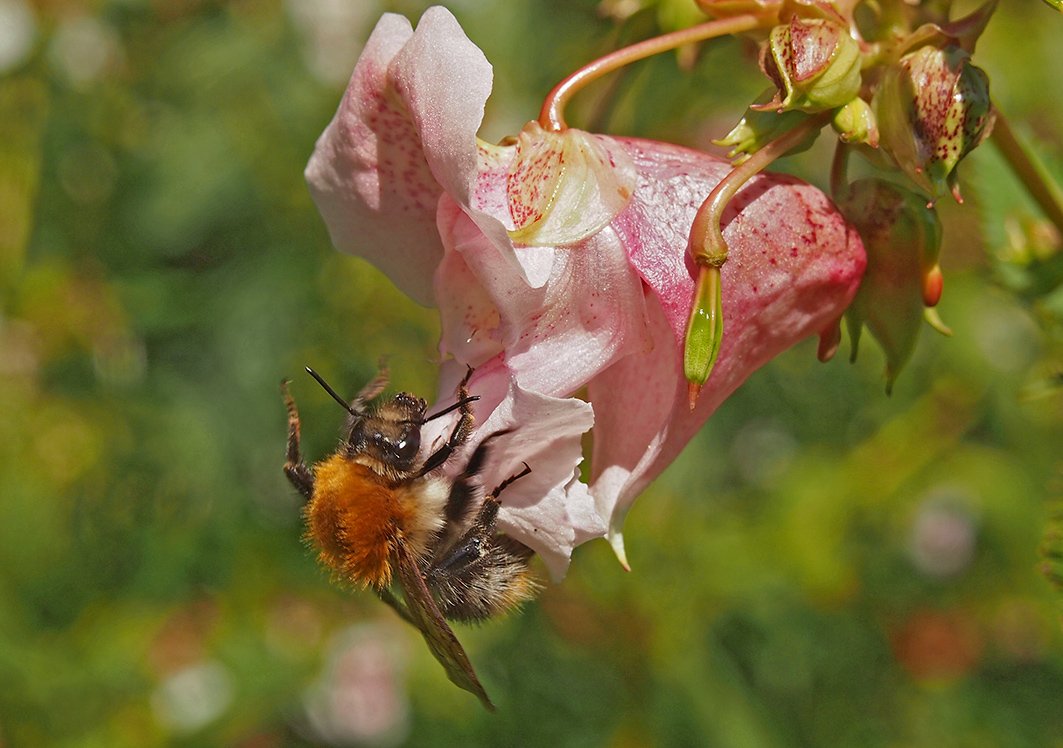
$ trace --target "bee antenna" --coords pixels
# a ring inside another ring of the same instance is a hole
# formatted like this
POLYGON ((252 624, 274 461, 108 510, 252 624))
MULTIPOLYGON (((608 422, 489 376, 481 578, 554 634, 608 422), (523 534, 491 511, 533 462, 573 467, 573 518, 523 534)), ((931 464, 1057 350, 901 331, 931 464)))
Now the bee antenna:
POLYGON ((461 399, 439 412, 425 418, 421 423, 423 424, 436 419, 466 405, 479 400, 481 396, 473 395, 461 399))
POLYGON ((351 415, 357 418, 363 415, 356 411, 340 396, 336 392, 315 370, 308 366, 304 366, 306 372, 312 376, 323 389, 347 411, 351 415))

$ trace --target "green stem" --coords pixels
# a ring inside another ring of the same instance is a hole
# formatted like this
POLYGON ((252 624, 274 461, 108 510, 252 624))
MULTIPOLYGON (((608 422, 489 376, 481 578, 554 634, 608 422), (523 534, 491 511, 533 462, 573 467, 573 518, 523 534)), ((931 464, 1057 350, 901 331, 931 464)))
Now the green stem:
POLYGON ((636 61, 692 43, 703 41, 720 36, 742 33, 758 28, 764 23, 753 15, 741 15, 728 18, 715 20, 642 41, 606 55, 582 67, 558 83, 545 99, 540 113, 539 122, 545 130, 562 131, 568 128, 563 116, 563 110, 573 95, 590 83, 609 73, 636 61))
POLYGON ((852 148, 839 139, 836 144, 834 155, 831 166, 830 177, 830 184, 832 196, 835 201, 843 200, 847 194, 849 189, 847 174, 849 156, 852 148))
POLYGON ((994 104, 997 115, 991 138, 998 150, 1030 195, 1034 199, 1057 229, 1063 236, 1063 192, 1044 166, 1021 144, 1006 118, 994 104))

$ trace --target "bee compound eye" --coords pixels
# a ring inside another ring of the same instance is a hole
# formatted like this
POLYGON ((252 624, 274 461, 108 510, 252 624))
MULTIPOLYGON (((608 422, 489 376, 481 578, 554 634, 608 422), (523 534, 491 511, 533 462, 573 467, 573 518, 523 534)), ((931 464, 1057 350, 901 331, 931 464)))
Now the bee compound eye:
POLYGON ((411 429, 404 434, 402 439, 398 443, 394 445, 396 457, 401 460, 406 461, 412 461, 416 456, 420 448, 420 433, 419 429, 411 429))

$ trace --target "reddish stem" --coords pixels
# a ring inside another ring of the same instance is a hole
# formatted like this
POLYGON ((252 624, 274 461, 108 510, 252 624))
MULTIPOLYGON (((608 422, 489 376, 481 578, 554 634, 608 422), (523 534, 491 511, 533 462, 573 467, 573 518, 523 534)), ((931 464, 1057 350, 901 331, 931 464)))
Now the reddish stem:
POLYGON ((833 112, 825 112, 808 118, 795 127, 767 144, 729 172, 713 190, 700 207, 694 219, 689 237, 688 249, 698 265, 720 267, 727 259, 727 246, 723 237, 721 224, 724 210, 729 202, 743 185, 754 176, 827 123, 833 112))
POLYGON ((593 61, 574 72, 558 83, 545 99, 540 113, 539 122, 545 130, 562 131, 568 128, 563 116, 563 110, 573 95, 590 83, 630 63, 692 43, 703 41, 720 36, 742 33, 762 26, 764 22, 751 15, 741 15, 728 18, 715 20, 645 40, 615 51, 593 61))

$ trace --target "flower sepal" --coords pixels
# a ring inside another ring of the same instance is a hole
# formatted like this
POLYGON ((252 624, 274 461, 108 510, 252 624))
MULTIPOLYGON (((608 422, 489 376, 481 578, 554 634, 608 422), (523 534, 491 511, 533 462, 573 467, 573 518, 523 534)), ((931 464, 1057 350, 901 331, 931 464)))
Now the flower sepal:
MULTIPOLYGON (((796 111, 777 112, 773 111, 766 111, 751 107, 745 113, 742 118, 725 137, 712 141, 715 145, 731 148, 727 155, 737 166, 764 146, 795 127, 807 116, 804 112, 796 111)), ((792 155, 803 152, 814 144, 819 134, 819 130, 813 130, 804 141, 788 151, 786 155, 792 155)), ((768 99, 770 95, 762 98, 768 99)))
POLYGON ((924 316, 924 307, 936 304, 941 292, 941 274, 938 263, 942 234, 941 224, 935 210, 917 193, 881 179, 865 179, 855 182, 839 205, 846 218, 856 226, 863 240, 868 259, 867 269, 857 295, 845 315, 852 348, 852 360, 856 358, 861 331, 865 325, 886 354, 887 393, 891 390, 897 376, 912 354, 924 316))

